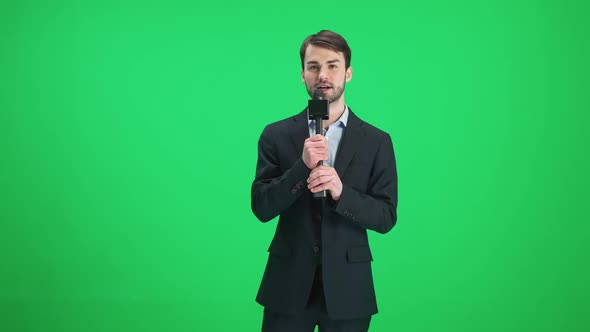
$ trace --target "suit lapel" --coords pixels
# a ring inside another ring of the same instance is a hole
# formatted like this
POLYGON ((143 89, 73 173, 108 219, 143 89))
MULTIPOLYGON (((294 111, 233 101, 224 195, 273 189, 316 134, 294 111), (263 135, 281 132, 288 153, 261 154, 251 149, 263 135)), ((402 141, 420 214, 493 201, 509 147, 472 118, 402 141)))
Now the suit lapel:
POLYGON ((303 148, 304 142, 309 136, 309 129, 307 113, 307 107, 305 110, 293 118, 293 120, 295 123, 294 129, 291 132, 290 136, 296 152, 296 157, 301 157, 303 152, 303 148))
MULTIPOLYGON (((338 174, 342 175, 350 163, 356 152, 360 148, 364 134, 362 127, 363 121, 361 120, 350 110, 348 122, 341 139, 339 150, 336 157, 335 168, 338 174)), ((309 136, 309 127, 308 123, 307 108, 305 110, 293 118, 295 125, 290 135, 296 153, 296 157, 302 156, 304 142, 309 136)))
POLYGON ((362 126, 363 122, 350 110, 348 122, 341 139, 339 150, 336 157, 335 166, 337 173, 341 176, 343 175, 362 142, 362 137, 364 133, 362 130, 362 126))

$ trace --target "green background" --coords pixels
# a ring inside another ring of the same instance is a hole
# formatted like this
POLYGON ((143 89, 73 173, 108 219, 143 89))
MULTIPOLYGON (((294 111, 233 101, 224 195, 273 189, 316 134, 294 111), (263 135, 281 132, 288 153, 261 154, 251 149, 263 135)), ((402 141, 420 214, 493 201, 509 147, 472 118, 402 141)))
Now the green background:
POLYGON ((590 325, 590 290, 588 200, 590 84, 589 7, 585 1, 443 1, 250 3, 242 1, 168 1, 114 2, 14 1, 0 4, 0 331, 259 331, 263 309, 254 302, 276 221, 262 225, 250 211, 250 186, 254 176, 258 138, 265 125, 299 112, 309 99, 300 78, 299 45, 306 36, 325 28, 340 32, 353 48, 353 80, 347 85, 346 102, 361 118, 391 133, 399 166, 399 223, 388 235, 370 234, 376 288, 380 313, 372 318, 372 331, 587 331, 590 325))

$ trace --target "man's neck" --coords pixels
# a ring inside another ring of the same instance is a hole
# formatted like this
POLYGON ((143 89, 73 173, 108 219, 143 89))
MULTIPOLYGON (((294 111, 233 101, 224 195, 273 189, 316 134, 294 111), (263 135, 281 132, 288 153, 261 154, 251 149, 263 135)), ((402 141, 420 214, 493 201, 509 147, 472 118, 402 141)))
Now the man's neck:
POLYGON ((341 117, 344 112, 346 106, 345 105, 343 98, 340 98, 339 100, 329 105, 329 118, 328 120, 324 120, 323 123, 324 128, 328 128, 331 124, 335 122, 341 117))

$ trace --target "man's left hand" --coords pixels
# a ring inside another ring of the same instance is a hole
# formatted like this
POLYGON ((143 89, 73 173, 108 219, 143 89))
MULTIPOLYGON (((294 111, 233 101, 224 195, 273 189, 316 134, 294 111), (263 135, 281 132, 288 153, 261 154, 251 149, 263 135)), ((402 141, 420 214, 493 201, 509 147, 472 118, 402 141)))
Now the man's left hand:
POLYGON ((312 193, 319 192, 323 190, 328 190, 333 200, 338 201, 340 198, 342 191, 342 183, 335 169, 332 167, 322 165, 316 167, 311 171, 310 175, 307 180, 308 186, 312 193))

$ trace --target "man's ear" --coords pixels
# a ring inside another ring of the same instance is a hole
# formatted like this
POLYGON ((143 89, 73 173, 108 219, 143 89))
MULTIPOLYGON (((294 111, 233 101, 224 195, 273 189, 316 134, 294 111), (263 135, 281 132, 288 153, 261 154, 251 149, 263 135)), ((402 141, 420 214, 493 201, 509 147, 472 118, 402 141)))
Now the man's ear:
POLYGON ((352 78, 352 67, 348 67, 346 70, 345 76, 346 82, 349 82, 352 78))
POLYGON ((303 82, 305 85, 304 70, 301 71, 301 72, 302 83, 303 82))

